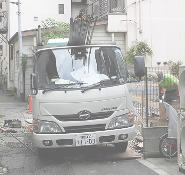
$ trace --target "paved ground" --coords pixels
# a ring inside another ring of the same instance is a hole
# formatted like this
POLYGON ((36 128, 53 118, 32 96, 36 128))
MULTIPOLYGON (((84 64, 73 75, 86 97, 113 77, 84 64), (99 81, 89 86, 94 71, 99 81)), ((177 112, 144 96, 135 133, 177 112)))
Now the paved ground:
MULTIPOLYGON (((56 175, 59 170, 59 164, 62 163, 63 170, 63 174, 73 175, 75 171, 75 175, 86 175, 90 170, 92 174, 97 174, 98 170, 94 166, 101 165, 106 167, 108 169, 103 173, 107 175, 111 173, 111 167, 117 168, 117 174, 120 174, 122 165, 122 163, 127 164, 131 163, 135 165, 139 169, 143 169, 143 172, 138 172, 138 174, 148 174, 152 175, 156 174, 167 175, 169 174, 174 175, 180 175, 179 169, 177 163, 177 158, 173 158, 171 163, 169 160, 162 158, 151 158, 143 159, 142 156, 134 152, 129 148, 125 154, 117 154, 113 152, 111 146, 107 146, 95 148, 91 148, 87 147, 86 149, 79 148, 69 149, 63 149, 59 152, 50 152, 47 160, 39 161, 37 155, 37 151, 32 142, 31 135, 26 127, 21 129, 14 129, 18 132, 13 134, 21 141, 27 140, 29 149, 27 148, 9 134, 4 139, 4 147, 0 149, 2 152, 0 156, 0 173, 8 171, 10 175, 19 174, 24 171, 24 174, 51 174, 50 168, 56 170, 56 175), (133 159, 137 159, 136 163, 133 159), (83 165, 79 165, 79 164, 83 162, 83 165), (88 164, 89 160, 92 163, 88 164), (109 152, 112 154, 105 154, 109 152), (95 152, 98 156, 95 156, 95 152), (72 172, 71 167, 74 172, 72 172)), ((27 113, 27 102, 20 102, 7 94, 7 92, 0 90, 0 116, 3 115, 6 117, 0 118, 0 125, 2 126, 4 120, 11 119, 17 119, 21 120, 23 126, 29 126, 24 120, 32 119, 32 115, 27 113)), ((129 174, 131 172, 128 167, 124 174, 129 174)))

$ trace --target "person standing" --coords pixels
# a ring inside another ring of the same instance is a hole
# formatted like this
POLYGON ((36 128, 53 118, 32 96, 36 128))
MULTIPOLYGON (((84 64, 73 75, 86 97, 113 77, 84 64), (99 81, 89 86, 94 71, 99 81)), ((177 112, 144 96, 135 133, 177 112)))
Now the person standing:
POLYGON ((172 105, 172 101, 175 100, 179 99, 180 98, 179 95, 179 80, 177 78, 170 74, 163 74, 162 72, 158 72, 157 74, 158 80, 157 80, 159 83, 159 96, 163 93, 162 90, 162 88, 165 88, 166 89, 165 93, 164 102, 166 102, 171 105, 172 105))

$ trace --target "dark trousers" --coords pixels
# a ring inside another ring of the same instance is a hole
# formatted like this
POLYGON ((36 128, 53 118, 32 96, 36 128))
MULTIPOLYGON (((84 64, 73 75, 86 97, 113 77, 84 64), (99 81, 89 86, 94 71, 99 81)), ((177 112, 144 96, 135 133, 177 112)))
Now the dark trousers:
POLYGON ((177 97, 176 90, 168 91, 166 89, 164 101, 169 104, 172 105, 172 101, 175 100, 177 100, 177 97))

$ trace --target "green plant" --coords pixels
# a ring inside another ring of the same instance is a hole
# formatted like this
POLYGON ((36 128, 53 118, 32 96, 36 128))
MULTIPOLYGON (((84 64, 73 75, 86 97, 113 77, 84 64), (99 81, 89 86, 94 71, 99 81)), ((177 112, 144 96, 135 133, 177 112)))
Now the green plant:
MULTIPOLYGON (((147 76, 147 80, 150 81, 156 81, 156 79, 153 75, 149 74, 147 76)), ((141 80, 144 81, 146 80, 146 77, 144 75, 141 80)))
POLYGON ((15 87, 11 87, 7 90, 10 96, 15 96, 13 97, 17 99, 17 88, 15 87))
POLYGON ((179 66, 184 63, 181 61, 174 62, 171 60, 169 61, 167 62, 169 63, 167 63, 170 69, 171 74, 175 76, 177 78, 179 78, 179 66))
POLYGON ((146 42, 142 41, 138 41, 136 40, 132 42, 132 45, 128 50, 125 55, 125 57, 127 64, 133 64, 134 60, 134 57, 137 56, 147 56, 145 55, 152 56, 153 54, 153 53, 152 49, 148 46, 146 42))
POLYGON ((4 97, 3 99, 2 97, 1 102, 4 103, 6 99, 4 97))
POLYGON ((0 84, 6 84, 7 82, 7 78, 8 74, 7 71, 7 67, 5 67, 3 72, 2 73, 1 75, 0 73, 0 84))
POLYGON ((21 65, 22 67, 22 71, 25 72, 27 68, 27 59, 28 55, 24 54, 22 54, 22 61, 21 65))
POLYGON ((53 19, 49 18, 44 21, 43 20, 41 25, 43 29, 42 30, 42 37, 45 44, 47 44, 48 40, 54 38, 52 39, 59 38, 69 38, 70 30, 70 24, 63 22, 59 22, 53 19))

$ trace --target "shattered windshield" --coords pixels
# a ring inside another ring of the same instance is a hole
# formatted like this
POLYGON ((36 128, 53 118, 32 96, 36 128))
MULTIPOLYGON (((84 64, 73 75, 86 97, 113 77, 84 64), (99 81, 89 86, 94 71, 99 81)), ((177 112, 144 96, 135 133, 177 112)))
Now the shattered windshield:
POLYGON ((38 82, 39 88, 56 88, 54 87, 61 88, 63 87, 68 88, 82 88, 91 86, 99 82, 103 82, 107 81, 104 86, 109 86, 118 85, 126 82, 127 78, 127 70, 126 63, 123 57, 122 53, 118 47, 114 46, 99 46, 101 47, 93 46, 86 47, 68 47, 52 49, 41 50, 36 53, 36 62, 34 70, 38 77, 38 82))

